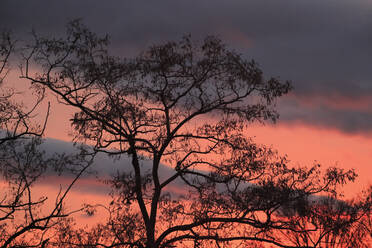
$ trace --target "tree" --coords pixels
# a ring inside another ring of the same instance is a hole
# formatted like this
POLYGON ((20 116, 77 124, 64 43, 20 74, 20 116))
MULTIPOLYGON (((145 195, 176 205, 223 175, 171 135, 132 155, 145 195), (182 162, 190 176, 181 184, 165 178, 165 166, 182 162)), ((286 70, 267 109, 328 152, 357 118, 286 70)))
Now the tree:
POLYGON ((65 154, 46 154, 40 147, 43 141, 42 136, 44 132, 49 112, 49 105, 45 120, 41 125, 36 125, 34 119, 36 110, 44 98, 44 89, 34 87, 37 98, 34 105, 27 109, 18 101, 14 100, 15 92, 12 88, 5 88, 4 82, 10 69, 9 60, 15 49, 15 44, 12 40, 9 32, 3 32, 0 38, 0 137, 0 183, 1 187, 0 198, 0 247, 45 247, 50 237, 52 228, 71 213, 64 209, 64 201, 68 192, 76 181, 90 165, 88 154, 69 155, 65 154), (48 198, 46 195, 36 199, 34 193, 34 187, 46 173, 51 173, 53 169, 60 171, 66 171, 71 165, 75 176, 65 190, 61 190, 55 197, 55 203, 46 208, 48 198))
POLYGON ((331 197, 325 197, 319 198, 312 208, 312 212, 299 218, 298 216, 290 216, 294 219, 293 223, 302 232, 282 232, 281 235, 285 236, 294 246, 299 247, 305 246, 312 247, 337 248, 351 247, 366 248, 370 247, 372 241, 371 228, 371 216, 370 212, 371 204, 371 187, 361 199, 347 202, 338 200, 331 197))
POLYGON ((54 227, 73 213, 84 210, 84 208, 76 210, 68 210, 64 207, 67 194, 75 183, 92 163, 89 159, 89 154, 46 154, 40 147, 43 140, 38 137, 23 137, 8 141, 0 145, 0 170, 2 189, 0 203, 0 247, 4 248, 9 247, 44 247, 54 234, 54 227), (53 170, 66 172, 69 166, 75 167, 73 169, 74 173, 70 183, 65 186, 65 189, 61 188, 54 200, 48 198, 48 192, 40 197, 35 196, 34 187, 47 175, 54 175, 53 170))
POLYGON ((36 126, 32 119, 36 109, 42 101, 44 97, 44 91, 40 88, 34 88, 37 97, 35 103, 28 110, 20 103, 13 100, 16 93, 13 88, 4 86, 4 82, 10 70, 9 60, 15 49, 15 41, 13 41, 9 32, 3 31, 0 35, 0 102, 0 130, 1 128, 0 145, 10 140, 14 140, 23 136, 29 135, 41 137, 43 133, 49 113, 49 105, 46 115, 45 121, 42 126, 36 126))
MULTIPOLYGON (((253 121, 274 121, 278 118, 274 101, 292 88, 289 82, 281 82, 275 78, 265 79, 262 72, 254 61, 247 61, 239 54, 231 50, 216 37, 209 36, 199 45, 192 42, 190 36, 186 36, 178 42, 168 42, 163 45, 153 46, 134 59, 123 59, 109 55, 107 48, 109 38, 96 35, 78 21, 74 21, 69 24, 66 38, 52 39, 36 37, 35 44, 25 62, 23 77, 55 94, 58 100, 77 109, 72 121, 76 140, 94 143, 94 150, 115 156, 128 155, 131 161, 131 172, 117 174, 111 181, 113 189, 113 201, 107 208, 109 217, 106 225, 99 225, 91 231, 70 229, 68 222, 59 227, 70 235, 62 235, 58 241, 61 246, 108 247, 227 247, 257 243, 273 245, 279 247, 313 247, 306 244, 297 245, 286 239, 283 231, 295 234, 312 231, 297 224, 298 218, 317 217, 317 205, 311 200, 314 195, 321 193, 337 198, 339 186, 355 179, 355 172, 330 167, 323 174, 318 164, 308 168, 293 168, 288 165, 288 160, 270 148, 258 145, 245 135, 246 127, 253 121), (165 178, 158 172, 162 163, 174 169, 173 174, 165 178), (35 64, 43 70, 34 76, 26 69, 35 64), (170 188, 175 185, 183 185, 185 192, 175 193, 170 188), (151 166, 147 168, 143 163, 150 160, 151 166)), ((331 220, 328 224, 330 229, 336 228, 337 222, 331 220)), ((355 211, 369 211, 370 205, 365 209, 355 206, 355 211)))

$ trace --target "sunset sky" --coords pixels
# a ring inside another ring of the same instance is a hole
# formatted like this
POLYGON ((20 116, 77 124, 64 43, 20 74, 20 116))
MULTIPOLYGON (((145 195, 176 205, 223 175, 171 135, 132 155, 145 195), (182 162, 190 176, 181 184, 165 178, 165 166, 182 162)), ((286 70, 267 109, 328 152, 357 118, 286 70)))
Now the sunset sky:
MULTIPOLYGON (((119 56, 131 58, 150 45, 172 40, 178 40, 185 34, 191 34, 194 39, 199 40, 208 35, 217 35, 230 47, 239 52, 246 58, 256 60, 267 77, 276 77, 293 82, 294 90, 288 95, 281 98, 277 105, 281 119, 275 124, 260 125, 255 123, 247 134, 255 137, 255 141, 277 148, 281 154, 287 154, 293 164, 310 166, 315 160, 327 166, 336 165, 343 168, 355 168, 359 176, 358 182, 346 188, 346 193, 350 196, 372 183, 372 108, 372 0, 282 0, 247 0, 225 1, 221 0, 155 1, 78 1, 74 0, 62 1, 33 1, 3 0, 0 5, 0 29, 10 29, 19 41, 29 39, 29 32, 33 29, 38 33, 44 35, 63 35, 66 22, 76 18, 81 18, 85 24, 98 34, 110 34, 112 52, 119 56)), ((53 105, 47 135, 52 138, 69 140, 67 133, 69 129, 68 118, 72 111, 61 106, 53 105)), ((12 76, 9 78, 19 83, 23 82, 12 76)))

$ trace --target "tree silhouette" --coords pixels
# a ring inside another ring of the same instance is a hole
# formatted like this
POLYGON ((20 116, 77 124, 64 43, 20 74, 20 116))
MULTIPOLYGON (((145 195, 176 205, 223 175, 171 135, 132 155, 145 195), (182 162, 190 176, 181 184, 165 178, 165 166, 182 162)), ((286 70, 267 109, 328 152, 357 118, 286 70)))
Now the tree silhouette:
MULTIPOLYGON (((61 231, 56 246, 87 247, 226 247, 243 245, 267 244, 279 247, 315 247, 307 244, 293 244, 283 233, 299 234, 320 227, 315 225, 310 227, 298 225, 298 219, 315 218, 323 214, 317 212, 316 200, 311 200, 314 195, 321 193, 337 197, 338 187, 355 179, 355 172, 329 167, 323 174, 318 164, 308 168, 293 168, 288 165, 288 160, 270 148, 256 144, 245 135, 247 126, 254 121, 276 121, 275 100, 289 91, 291 87, 289 82, 282 82, 275 78, 265 79, 261 70, 254 61, 248 61, 225 45, 217 37, 209 36, 200 44, 192 42, 190 36, 185 36, 178 42, 171 42, 151 47, 136 58, 124 59, 109 55, 107 48, 109 38, 96 35, 78 21, 74 21, 69 24, 66 38, 49 39, 36 36, 35 44, 25 62, 23 77, 55 94, 59 101, 78 109, 71 121, 75 131, 75 139, 93 144, 96 151, 107 153, 114 156, 128 155, 130 159, 131 172, 120 172, 111 180, 113 200, 107 209, 110 215, 106 224, 101 224, 89 231, 82 229, 74 231, 67 221, 59 226, 61 231), (162 163, 174 169, 173 174, 167 177, 159 172, 162 163), (33 75, 26 69, 35 64, 43 70, 33 75), (171 189, 175 186, 184 188, 181 193, 171 189), (144 165, 150 160, 151 167, 144 165)), ((331 219, 327 225, 332 231, 340 223, 331 219)), ((369 204, 366 208, 354 206, 356 212, 369 210, 369 204)))
POLYGON ((2 32, 0 39, 0 153, 0 183, 1 187, 0 196, 0 247, 43 247, 47 244, 50 237, 50 230, 70 213, 64 209, 64 201, 73 184, 89 166, 91 162, 86 154, 69 155, 63 154, 47 155, 40 147, 49 112, 49 105, 43 125, 37 125, 34 119, 36 111, 44 97, 43 89, 34 87, 37 98, 34 104, 28 108, 14 98, 16 90, 4 86, 6 77, 10 69, 9 60, 15 49, 15 44, 12 40, 9 32, 2 32), (76 175, 65 191, 61 190, 55 198, 55 202, 50 204, 49 208, 45 208, 48 199, 46 195, 37 198, 34 193, 34 187, 47 172, 51 172, 53 168, 62 171, 66 170, 69 166, 76 175))
POLYGON ((368 248, 372 242, 371 229, 371 216, 370 212, 371 204, 371 187, 364 195, 362 199, 347 202, 334 199, 336 198, 326 197, 319 198, 313 205, 312 210, 306 216, 299 217, 294 215, 289 217, 293 219, 294 226, 301 230, 300 232, 289 232, 285 231, 279 234, 284 236, 291 241, 294 246, 299 247, 307 246, 312 247, 339 248, 349 247, 368 248))
POLYGON ((19 102, 13 100, 16 93, 13 88, 4 86, 4 82, 10 70, 9 60, 11 56, 15 51, 15 41, 12 40, 10 32, 3 31, 0 35, 0 129, 2 130, 0 138, 0 145, 10 140, 14 140, 23 136, 30 135, 39 137, 43 134, 49 113, 49 106, 46 115, 45 122, 41 125, 36 125, 32 120, 36 109, 42 101, 44 97, 43 89, 34 87, 36 98, 35 103, 27 109, 19 102))

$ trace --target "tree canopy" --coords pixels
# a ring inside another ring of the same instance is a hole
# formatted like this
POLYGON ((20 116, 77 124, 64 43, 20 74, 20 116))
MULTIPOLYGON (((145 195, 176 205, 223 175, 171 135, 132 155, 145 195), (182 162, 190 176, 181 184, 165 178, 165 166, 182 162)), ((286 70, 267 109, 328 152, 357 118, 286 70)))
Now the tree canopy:
POLYGON ((40 104, 44 99, 44 92, 42 88, 30 87, 35 93, 36 98, 33 104, 26 106, 14 97, 18 94, 12 87, 4 85, 11 67, 10 62, 11 57, 16 51, 16 43, 12 38, 10 32, 2 32, 0 38, 0 183, 1 187, 0 196, 0 247, 44 247, 52 235, 51 230, 60 222, 71 213, 64 208, 66 196, 75 182, 91 164, 91 156, 83 151, 77 154, 66 154, 62 153, 48 154, 41 148, 43 141, 42 137, 45 129, 49 113, 49 104, 45 114, 45 118, 40 124, 36 121, 37 111, 40 104), (47 173, 51 174, 52 171, 67 172, 67 170, 74 175, 65 189, 61 188, 58 194, 54 196, 54 202, 48 202, 48 193, 38 198, 35 194, 35 188, 47 173))
MULTIPOLYGON (((46 38, 35 36, 35 41, 24 57, 22 76, 43 91, 52 92, 60 102, 76 108, 76 112, 71 120, 76 141, 91 143, 96 152, 103 152, 115 156, 129 156, 130 164, 121 165, 132 168, 129 172, 119 172, 108 182, 112 187, 112 201, 105 209, 110 213, 107 222, 99 224, 90 230, 80 229, 68 221, 59 223, 57 235, 50 245, 64 247, 236 247, 272 245, 278 247, 322 247, 328 244, 349 245, 349 233, 367 234, 371 230, 366 223, 370 217, 371 198, 370 193, 358 201, 350 202, 339 200, 339 187, 355 179, 356 175, 352 169, 348 171, 334 167, 323 169, 317 164, 309 168, 291 166, 286 156, 281 156, 272 148, 256 144, 246 133, 246 128, 254 121, 275 121, 278 117, 275 107, 276 99, 291 91, 291 84, 275 78, 266 78, 256 62, 247 60, 242 55, 231 49, 215 36, 210 36, 199 42, 193 42, 190 36, 184 36, 180 41, 151 46, 136 58, 121 58, 108 53, 109 38, 96 35, 77 20, 68 24, 67 35, 62 38, 46 38), (166 177, 158 172, 162 163, 173 169, 173 175, 166 177), (34 66, 41 69, 35 75, 28 69, 34 66), (183 187, 181 192, 172 191, 173 186, 183 187), (151 167, 144 166, 144 161, 150 161, 151 167)), ((353 240, 361 246, 367 244, 362 240, 353 240)))

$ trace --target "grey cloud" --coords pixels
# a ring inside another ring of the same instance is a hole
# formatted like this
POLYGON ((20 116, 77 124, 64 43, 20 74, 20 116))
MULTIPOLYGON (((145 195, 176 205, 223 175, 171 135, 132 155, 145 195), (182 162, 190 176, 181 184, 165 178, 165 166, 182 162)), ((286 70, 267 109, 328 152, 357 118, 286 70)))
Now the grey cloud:
MULTIPOLYGON (((88 172, 83 175, 79 181, 74 185, 73 190, 81 192, 100 194, 107 194, 110 190, 109 186, 103 183, 103 181, 109 179, 118 172, 134 173, 131 165, 130 158, 126 155, 122 155, 119 159, 116 155, 115 159, 104 153, 99 153, 95 156, 93 164, 90 167, 88 172)), ((40 149, 45 151, 47 157, 57 153, 63 153, 70 155, 79 153, 79 149, 70 142, 47 138, 41 146, 40 149)), ((50 185, 51 184, 57 187, 60 185, 68 185, 75 177, 70 173, 64 172, 61 176, 57 176, 57 172, 49 171, 45 176, 41 182, 42 183, 50 185)), ((159 168, 159 176, 161 180, 165 180, 173 175, 176 172, 171 168, 161 164, 159 168)), ((142 172, 147 173, 151 168, 151 160, 140 160, 142 172)), ((176 180, 172 185, 173 191, 182 190, 184 183, 180 180, 176 180)))
POLYGON ((333 108, 327 105, 321 104, 305 105, 293 99, 289 99, 287 98, 279 103, 280 118, 279 122, 286 123, 292 123, 299 122, 307 124, 311 123, 314 126, 326 128, 332 128, 340 130, 346 133, 357 134, 372 134, 372 111, 367 109, 353 109, 333 108))
MULTIPOLYGON (((372 49, 372 3, 367 0, 321 0, 305 1, 291 0, 279 1, 275 0, 227 1, 220 0, 162 1, 108 1, 104 2, 96 0, 86 1, 52 1, 40 0, 30 1, 6 0, 1 2, 0 15, 0 29, 6 27, 14 30, 17 34, 26 33, 32 28, 41 33, 59 34, 64 32, 64 27, 67 21, 79 17, 93 30, 99 33, 108 33, 112 38, 113 51, 118 55, 133 56, 151 44, 180 38, 184 33, 191 33, 197 40, 208 34, 218 34, 225 42, 248 58, 253 58, 259 63, 267 76, 279 77, 284 80, 293 80, 294 94, 298 95, 337 94, 353 98, 372 95, 372 71, 371 67, 372 49)), ((352 125, 363 129, 368 128, 369 114, 326 110, 319 110, 316 116, 302 108, 303 115, 290 116, 290 112, 281 115, 287 120, 297 119, 309 123, 322 123, 345 130, 353 130, 346 125, 352 125), (324 121, 325 112, 333 114, 341 122, 324 121), (353 125, 354 119, 362 119, 353 125)))
MULTIPOLYGON (((126 47, 140 50, 153 43, 178 38, 185 33, 191 33, 198 37, 208 34, 219 34, 228 44, 233 38, 230 32, 237 32, 253 41, 251 47, 238 49, 259 61, 268 73, 293 80, 298 91, 318 90, 318 86, 331 90, 340 90, 357 80, 370 80, 372 73, 368 66, 372 53, 372 20, 370 16, 372 5, 366 1, 320 1, 297 1, 293 0, 281 1, 234 1, 233 3, 224 1, 164 1, 160 2, 128 1, 112 1, 108 2, 92 1, 28 1, 3 1, 0 13, 0 24, 24 32, 33 28, 46 32, 62 32, 66 22, 74 18, 82 17, 93 30, 110 33, 117 48, 126 47), (337 82, 339 88, 335 89, 333 83, 337 82), (330 83, 329 87, 323 87, 330 83)), ((358 94, 358 86, 354 89, 358 94)))

